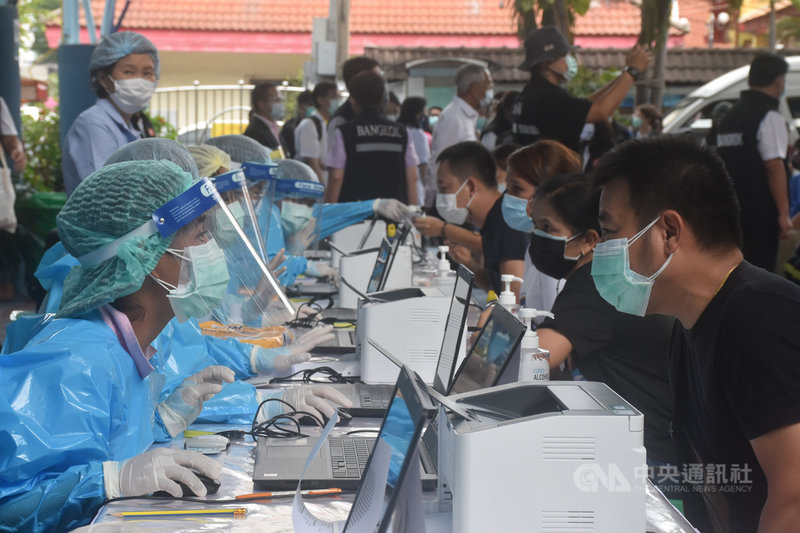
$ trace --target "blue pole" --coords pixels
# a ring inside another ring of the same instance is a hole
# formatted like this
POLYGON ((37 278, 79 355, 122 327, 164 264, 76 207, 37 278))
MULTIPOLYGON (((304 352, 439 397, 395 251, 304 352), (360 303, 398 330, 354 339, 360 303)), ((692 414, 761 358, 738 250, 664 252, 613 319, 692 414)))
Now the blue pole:
POLYGON ((20 110, 20 99, 21 87, 19 67, 19 36, 17 20, 17 10, 16 5, 8 5, 3 1, 0 5, 0 73, 0 94, 7 104, 17 129, 21 133, 20 110))
POLYGON ((97 45, 83 44, 61 44, 58 50, 60 109, 60 138, 63 145, 66 134, 75 119, 81 112, 94 104, 97 98, 91 86, 89 78, 89 65, 91 54, 97 45))

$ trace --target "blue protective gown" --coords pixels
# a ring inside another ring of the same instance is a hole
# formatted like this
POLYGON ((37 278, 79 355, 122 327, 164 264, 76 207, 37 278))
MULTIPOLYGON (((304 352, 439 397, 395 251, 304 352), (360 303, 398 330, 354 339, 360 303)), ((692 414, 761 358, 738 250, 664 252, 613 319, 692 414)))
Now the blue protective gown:
MULTIPOLYGON (((374 199, 361 201, 332 204, 315 204, 313 215, 320 221, 319 239, 323 239, 344 228, 361 221, 373 215, 373 207, 374 199)), ((280 220, 280 211, 277 206, 272 205, 268 212, 263 208, 258 208, 257 216, 259 226, 262 231, 267 227, 267 216, 269 216, 269 228, 266 241, 267 254, 271 260, 281 249, 287 248, 280 220)), ((291 285, 298 275, 305 273, 308 263, 304 257, 287 255, 286 260, 283 264, 287 271, 279 276, 279 281, 285 286, 291 285)))
POLYGON ((21 351, 0 357, 0 531, 23 531, 66 530, 88 523, 105 498, 101 462, 123 460, 144 452, 154 441, 154 426, 159 426, 154 410, 164 377, 154 371, 142 379, 132 358, 121 345, 114 332, 96 311, 76 319, 54 319, 47 322, 21 351))

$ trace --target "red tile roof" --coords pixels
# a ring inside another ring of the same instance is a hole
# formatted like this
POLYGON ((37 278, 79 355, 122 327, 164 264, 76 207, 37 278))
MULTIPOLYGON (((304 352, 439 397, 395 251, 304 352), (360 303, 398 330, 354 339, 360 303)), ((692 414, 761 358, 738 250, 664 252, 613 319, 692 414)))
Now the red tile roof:
MULTIPOLYGON (((205 31, 281 32, 311 32, 312 18, 327 16, 329 0, 138 0, 131 3, 122 25, 130 29, 163 29, 205 31)), ((515 28, 509 3, 496 0, 351 0, 350 33, 372 34, 379 33, 402 34, 458 34, 503 35, 514 34, 515 28)), ((92 8, 96 23, 101 20, 105 0, 92 0, 92 8)), ((116 2, 117 18, 125 2, 116 2)))

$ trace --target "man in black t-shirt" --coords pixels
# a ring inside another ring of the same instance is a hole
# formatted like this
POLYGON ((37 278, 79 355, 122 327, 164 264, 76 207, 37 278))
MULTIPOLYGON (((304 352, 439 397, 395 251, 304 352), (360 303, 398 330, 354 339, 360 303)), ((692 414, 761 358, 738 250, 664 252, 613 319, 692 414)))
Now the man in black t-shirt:
MULTIPOLYGON (((466 141, 447 147, 438 157, 436 209, 444 220, 431 216, 415 218, 414 224, 425 236, 440 236, 455 244, 463 246, 473 251, 482 251, 483 265, 478 268, 471 264, 465 265, 475 271, 476 284, 485 290, 502 291, 501 274, 511 274, 520 278, 524 275, 524 257, 528 244, 528 236, 523 232, 513 229, 505 222, 502 212, 502 195, 497 188, 496 169, 492 155, 480 142, 466 141), (476 243, 472 233, 460 227, 465 221, 480 229, 480 240, 476 243)), ((518 299, 521 286, 515 281, 511 287, 518 299)))
POLYGON ((678 318, 669 353, 670 380, 675 393, 677 428, 685 431, 690 451, 680 474, 706 500, 710 518, 720 531, 765 533, 795 531, 800 520, 800 330, 800 288, 742 260, 738 205, 733 185, 717 155, 685 138, 649 138, 629 142, 606 155, 594 171, 595 183, 602 188, 600 218, 604 239, 595 249, 592 275, 599 293, 619 310, 633 313, 664 314, 678 318))
POLYGON ((512 131, 518 144, 525 146, 543 138, 555 139, 578 153, 580 134, 585 124, 604 121, 611 117, 635 82, 648 67, 652 55, 637 45, 632 49, 620 76, 586 99, 572 97, 562 86, 573 78, 577 72, 577 60, 570 52, 572 48, 558 29, 553 26, 545 26, 532 31, 524 41, 525 61, 517 68, 531 72, 531 78, 514 104, 512 131))

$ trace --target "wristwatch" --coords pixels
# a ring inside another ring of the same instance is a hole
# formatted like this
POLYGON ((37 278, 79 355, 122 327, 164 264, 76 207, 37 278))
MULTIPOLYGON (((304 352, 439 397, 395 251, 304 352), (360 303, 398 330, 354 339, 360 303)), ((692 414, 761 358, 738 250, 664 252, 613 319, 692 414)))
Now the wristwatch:
POLYGON ((633 66, 625 66, 622 71, 624 73, 626 72, 630 74, 635 82, 639 80, 641 73, 639 69, 633 66))
POLYGON ((446 222, 444 222, 441 229, 440 233, 440 237, 446 239, 445 233, 445 229, 448 223, 446 222))

